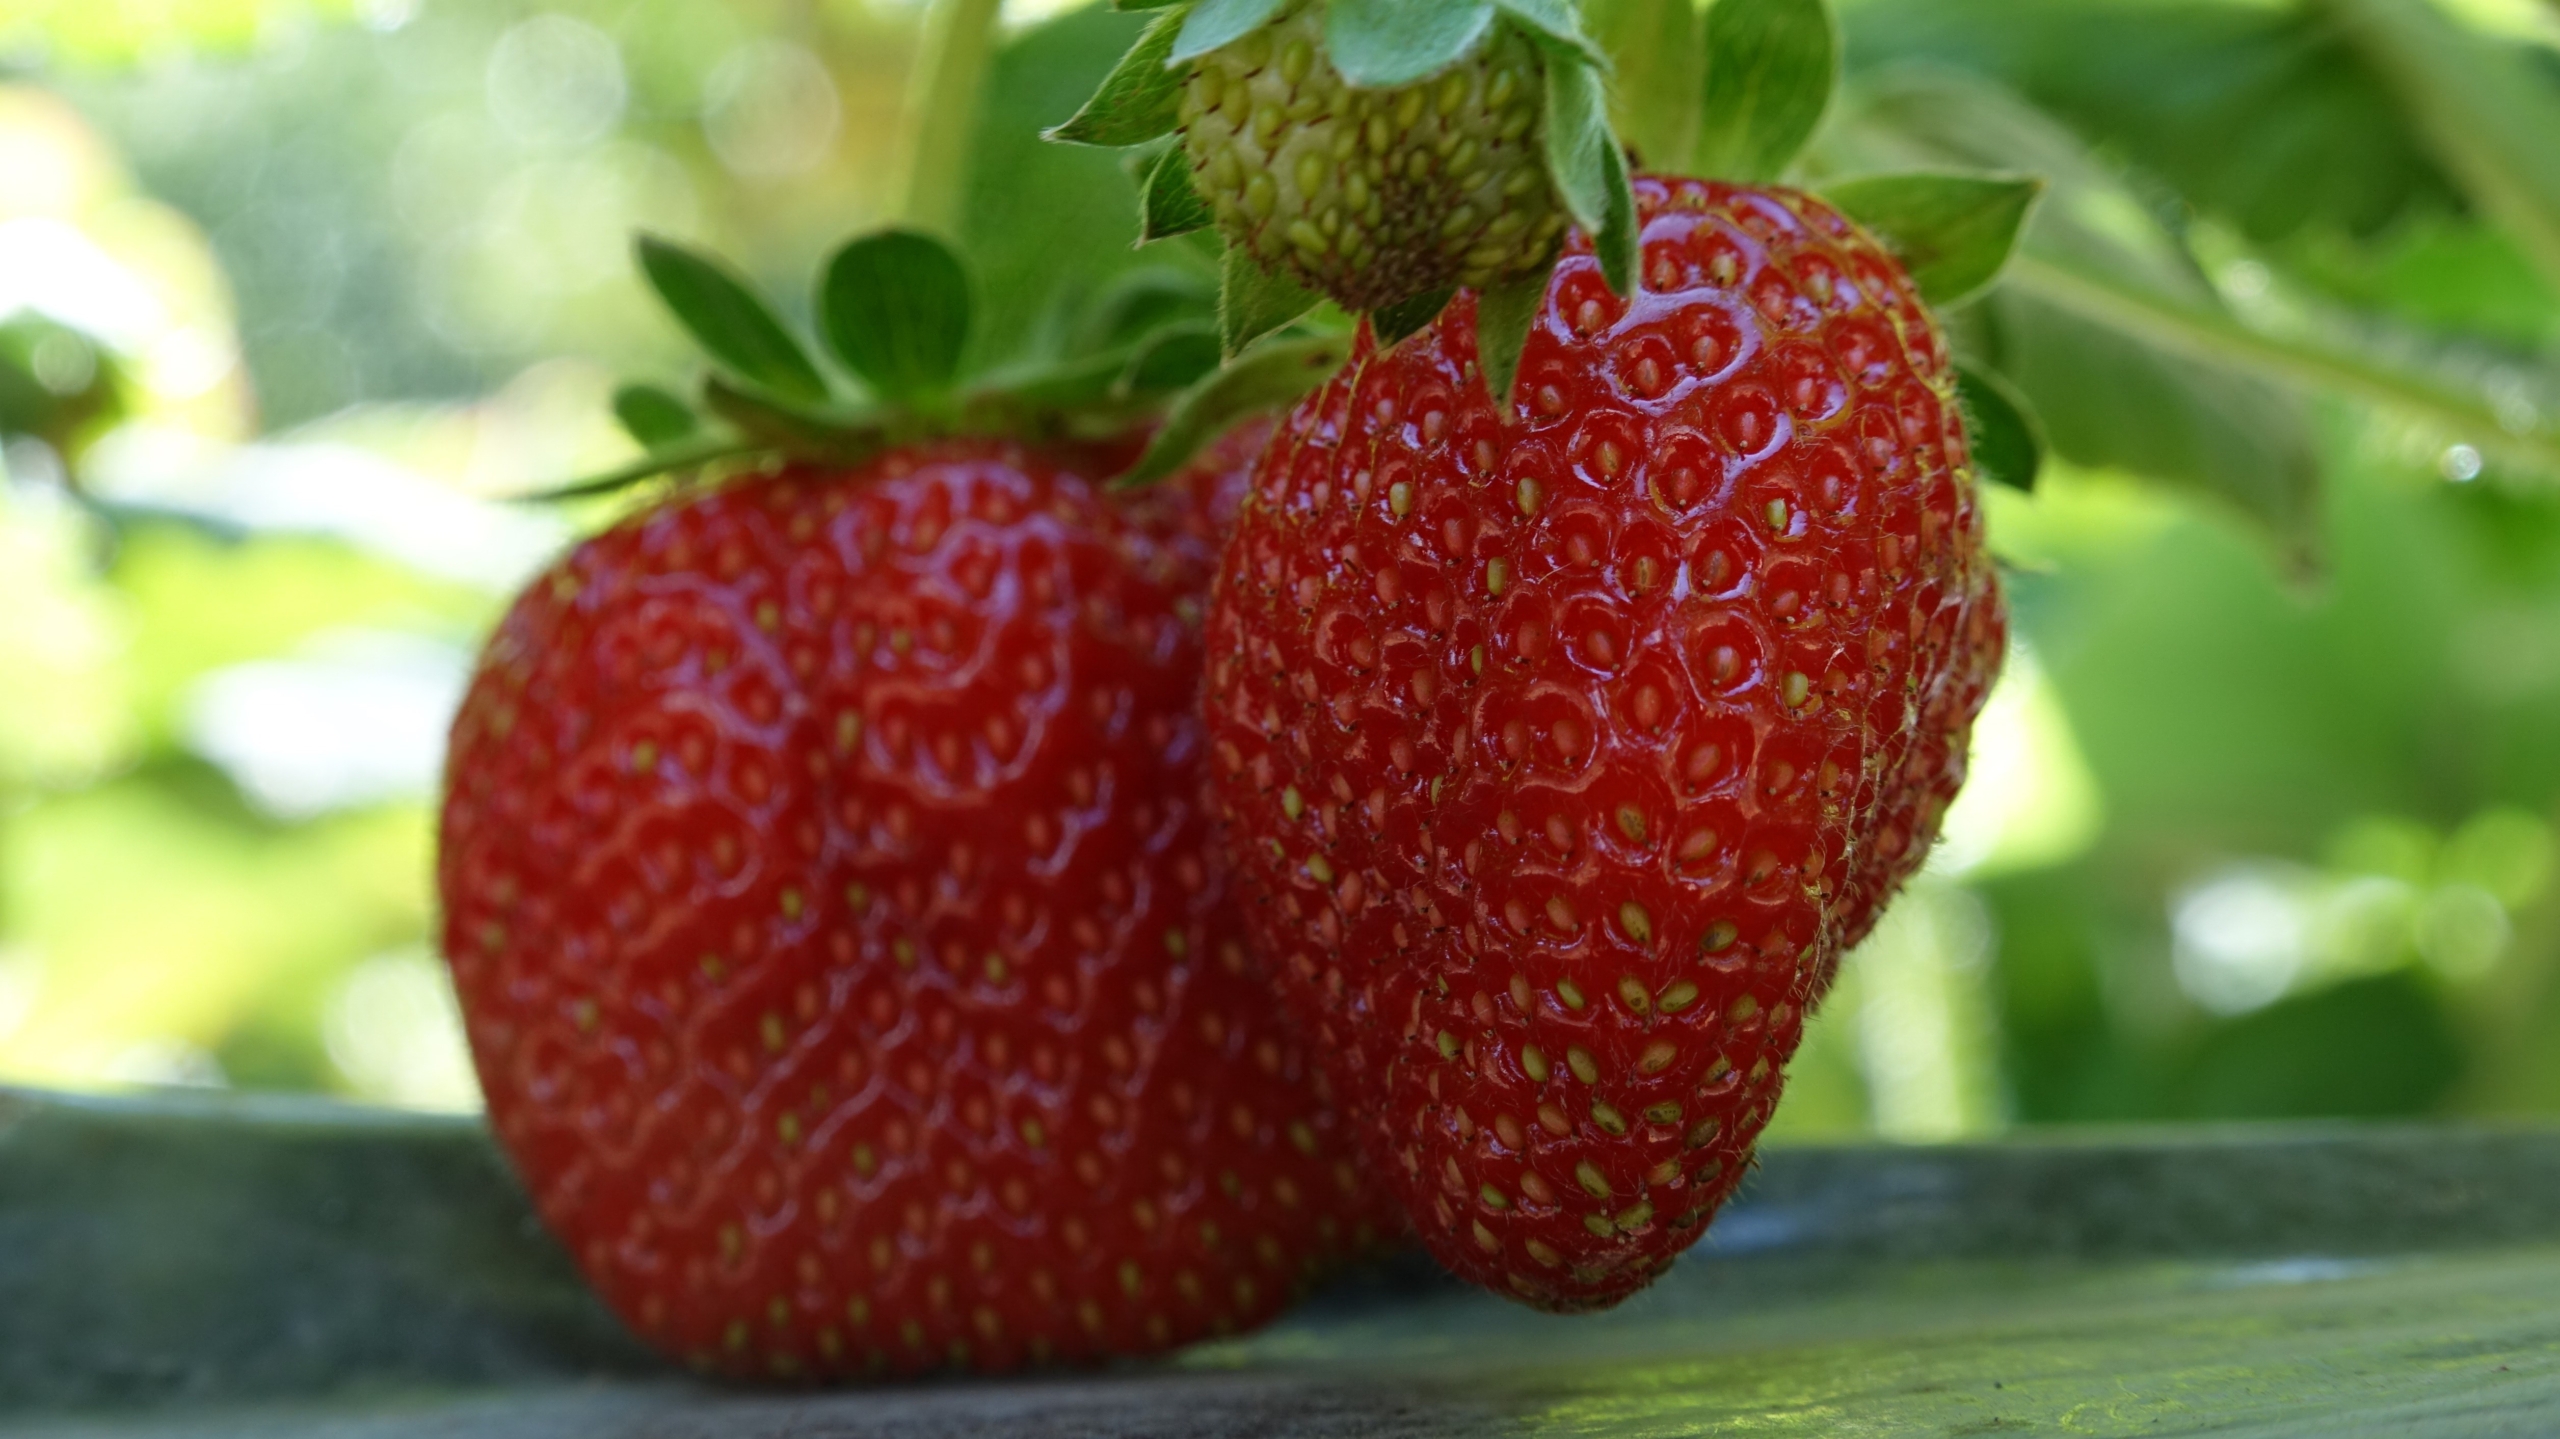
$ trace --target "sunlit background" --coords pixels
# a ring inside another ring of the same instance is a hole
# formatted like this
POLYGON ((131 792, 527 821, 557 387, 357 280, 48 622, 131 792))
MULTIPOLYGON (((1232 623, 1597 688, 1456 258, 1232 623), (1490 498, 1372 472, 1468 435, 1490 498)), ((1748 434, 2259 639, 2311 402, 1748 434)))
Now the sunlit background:
MULTIPOLYGON (((444 727, 478 639, 514 587, 592 517, 498 500, 623 458, 602 402, 617 375, 681 379, 681 348, 629 274, 635 226, 714 243, 785 292, 832 240, 878 216, 918 11, 891 1, 15 0, 0 15, 0 527, 0 1081, 82 1088, 172 1084, 308 1090, 449 1110, 477 1103, 432 937, 432 806, 444 727)), ((1975 776, 1929 869, 1849 965, 1797 1063, 1779 1134, 1950 1138, 2031 1122, 2560 1112, 2560 923, 2552 828, 2560 787, 2560 499, 2340 405, 2319 411, 2331 471, 2318 574, 2294 574, 2237 514, 2104 473, 2051 472, 2037 494, 1989 497, 2020 639, 1976 739, 1975 776)), ((2448 201, 2354 234, 2313 226, 2259 241, 2200 216, 2192 240, 2243 314, 2340 293, 2535 364, 2560 364, 2560 306, 2504 241, 2448 201)), ((2529 4, 2475 3, 2476 17, 2547 44, 2560 21, 2529 4)))

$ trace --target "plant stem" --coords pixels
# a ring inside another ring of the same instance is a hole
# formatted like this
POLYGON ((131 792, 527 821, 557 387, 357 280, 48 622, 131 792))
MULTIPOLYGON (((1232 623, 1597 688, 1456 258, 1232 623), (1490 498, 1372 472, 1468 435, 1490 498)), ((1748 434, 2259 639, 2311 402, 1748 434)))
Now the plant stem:
POLYGON ((2262 333, 2227 316, 2181 305, 2027 252, 2016 255, 2004 279, 2026 294, 2203 362, 2250 370, 2296 389, 2326 390, 2371 401, 2433 423, 2483 450, 2546 470, 2560 473, 2560 439, 2546 419, 2524 433, 2509 430, 2492 404, 2480 394, 2430 375, 2307 341, 2262 333))
POLYGON ((946 234, 956 233, 959 224, 969 146, 976 123, 980 87, 994 46, 1002 0, 936 0, 927 20, 902 119, 893 194, 893 217, 905 223, 946 234))

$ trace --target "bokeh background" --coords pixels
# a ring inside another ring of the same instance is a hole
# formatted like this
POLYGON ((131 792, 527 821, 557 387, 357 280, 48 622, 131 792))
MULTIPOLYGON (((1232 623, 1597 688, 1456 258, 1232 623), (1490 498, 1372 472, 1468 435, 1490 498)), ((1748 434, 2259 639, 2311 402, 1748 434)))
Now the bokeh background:
MULTIPOLYGON (((617 377, 682 381, 684 350, 630 273, 635 226, 705 242, 743 261, 789 308, 830 242, 883 216, 920 8, 894 0, 8 0, 0 15, 0 1082, 87 1089, 170 1084, 320 1091, 403 1105, 467 1110, 477 1099, 432 941, 432 816, 443 732, 479 639, 515 586, 603 512, 507 501, 629 456, 604 404, 617 377)), ((2289 529, 2247 503, 2097 466, 2052 464, 2036 493, 1989 496, 2019 643, 1976 739, 1975 776, 1929 869, 1849 965, 1798 1061, 1777 1134, 1942 1139, 2035 1124, 2259 1117, 2560 1114, 2560 487, 2357 404, 2315 399, 2301 416, 2323 483, 2289 529)), ((2560 363, 2560 300, 2515 243, 2469 204, 2318 6, 2248 0, 1848 0, 1852 84, 1931 65, 2017 96, 2174 236, 2231 312, 2275 331, 2350 309, 2462 352, 2519 432, 2560 363)), ((1049 254, 1086 254, 1086 284, 1133 263, 1117 158, 1035 152, 1125 40, 1131 17, 1016 1, 980 133, 982 180, 959 221, 997 316, 988 345, 1033 342, 1059 311, 1020 279, 1049 254), (1081 186, 1093 198, 1030 223, 1023 214, 1081 186)), ((2444 7, 2560 90, 2560 9, 2539 0, 2467 0, 2444 7)))

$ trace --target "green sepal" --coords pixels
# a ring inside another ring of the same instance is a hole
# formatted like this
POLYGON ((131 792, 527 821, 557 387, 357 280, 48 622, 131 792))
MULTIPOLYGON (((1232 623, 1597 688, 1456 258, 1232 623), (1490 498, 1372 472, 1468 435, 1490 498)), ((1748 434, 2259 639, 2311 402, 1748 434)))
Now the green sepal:
POLYGON ((627 433, 646 450, 658 451, 694 438, 700 432, 700 420, 681 397, 661 387, 637 382, 619 386, 610 401, 613 411, 627 433))
POLYGON ((816 300, 821 332, 836 356, 882 400, 905 401, 944 393, 957 378, 973 320, 970 281, 960 257, 941 241, 918 231, 893 229, 862 236, 843 245, 823 268, 816 300))
POLYGON ((1067 121, 1044 132, 1044 137, 1057 142, 1101 146, 1133 146, 1172 132, 1179 127, 1179 102, 1189 69, 1172 63, 1172 48, 1190 10, 1178 4, 1159 14, 1078 111, 1067 121))
POLYGON ((1141 192, 1141 232, 1138 243, 1144 244, 1200 230, 1213 223, 1213 212, 1194 186, 1191 164, 1185 147, 1177 141, 1158 156, 1148 171, 1141 192))
POLYGON ((1270 22, 1286 0, 1201 0, 1187 16, 1171 48, 1170 59, 1177 64, 1217 51, 1270 22))
POLYGON ((1641 231, 1626 152, 1612 134, 1601 151, 1606 177, 1604 192, 1606 208, 1602 225, 1593 238, 1596 255, 1609 288, 1618 296, 1633 298, 1637 289, 1641 249, 1641 231))
POLYGON ((1549 45, 1545 57, 1547 105, 1545 148, 1549 177, 1568 212, 1592 240, 1608 286, 1619 296, 1632 296, 1637 278, 1639 239, 1631 181, 1623 152, 1609 127, 1602 79, 1595 67, 1577 52, 1549 45))
POLYGON ((2003 377, 1991 370, 1960 362, 1957 367, 1959 399, 1965 413, 1969 450, 1977 475, 2024 492, 2032 492, 2041 467, 2046 444, 2040 420, 2025 397, 2003 377))
POLYGON ((1507 424, 1513 412, 1512 393, 1527 341, 1545 301, 1554 266, 1551 261, 1479 292, 1476 321, 1479 368, 1498 417, 1507 424))
POLYGON ((1742 183, 1763 183, 1780 179, 1818 127, 1837 86, 1841 59, 1838 31, 1827 0, 1717 0, 1706 13, 1706 76, 1700 129, 1690 171, 1706 177, 1742 183))
POLYGON ((885 427, 865 419, 836 419, 742 389, 715 374, 704 380, 703 406, 762 448, 840 456, 864 454, 876 449, 885 439, 885 427))
POLYGON ((2039 178, 2017 176, 1915 173, 1883 175, 1845 181, 1824 187, 1825 198, 1896 251, 1924 299, 1937 308, 1949 308, 1974 298, 1994 283, 2008 262, 2044 184, 2039 178))
POLYGON ((546 490, 510 496, 511 502, 528 505, 563 502, 610 494, 651 478, 722 461, 766 453, 766 446, 730 438, 717 438, 656 450, 630 464, 546 490))
POLYGON ((1124 346, 1107 351, 1044 364, 1013 367, 988 375, 966 398, 963 408, 995 406, 1018 411, 1064 412, 1104 407, 1113 403, 1133 360, 1133 348, 1124 346))
POLYGON ((1315 308, 1322 298, 1287 277, 1262 270, 1241 246, 1228 246, 1224 252, 1218 310, 1222 345, 1226 355, 1233 359, 1257 340, 1296 321, 1315 308))
POLYGON ((1604 74, 1610 69, 1608 54, 1583 30, 1575 5, 1569 0, 1495 0, 1496 8, 1532 36, 1579 53, 1604 74))
POLYGON ((1174 474, 1206 445, 1239 419, 1251 413, 1283 407, 1327 380, 1349 355, 1351 341, 1348 336, 1329 334, 1269 341, 1201 380, 1177 400, 1143 456, 1116 484, 1125 487, 1148 484, 1174 474))
POLYGON ((1416 296, 1376 310, 1369 318, 1380 349, 1389 348, 1433 323, 1454 296, 1454 290, 1443 289, 1416 296))
POLYGON ((1167 325, 1137 341, 1086 356, 992 374, 962 400, 965 421, 1024 415, 1082 415, 1120 426, 1138 419, 1166 395, 1188 387, 1219 366, 1219 333, 1200 322, 1189 325, 1167 325))
POLYGON ((1409 85, 1443 71, 1476 48, 1490 31, 1495 15, 1495 0, 1327 0, 1325 23, 1326 58, 1351 86, 1386 90, 1409 85))
POLYGON ((1125 423, 1140 417, 1156 399, 1188 387, 1219 366, 1221 351, 1215 328, 1204 321, 1177 321, 1152 328, 1105 349, 1066 360, 1013 368, 987 377, 963 399, 963 417, 983 418, 987 414, 1073 414, 1125 423))
POLYGON ((635 243, 641 271, 677 320, 715 360, 782 399, 809 404, 824 402, 828 388, 807 353, 745 281, 717 259, 645 233, 635 243))

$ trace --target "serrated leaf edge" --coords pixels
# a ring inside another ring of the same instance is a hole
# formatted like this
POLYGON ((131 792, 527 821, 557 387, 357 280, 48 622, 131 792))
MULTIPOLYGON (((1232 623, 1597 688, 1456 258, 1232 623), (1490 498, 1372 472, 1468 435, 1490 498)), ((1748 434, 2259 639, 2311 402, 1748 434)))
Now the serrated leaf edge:
POLYGON ((1189 155, 1179 139, 1150 165, 1140 192, 1140 233, 1137 244, 1141 246, 1203 229, 1214 223, 1214 214, 1194 185, 1189 155))

